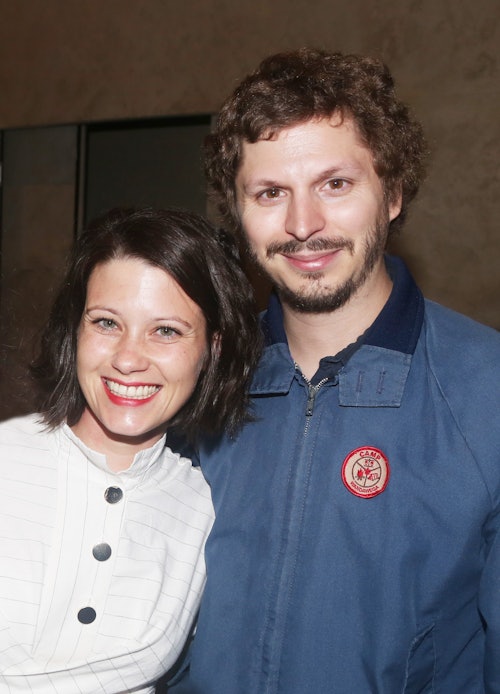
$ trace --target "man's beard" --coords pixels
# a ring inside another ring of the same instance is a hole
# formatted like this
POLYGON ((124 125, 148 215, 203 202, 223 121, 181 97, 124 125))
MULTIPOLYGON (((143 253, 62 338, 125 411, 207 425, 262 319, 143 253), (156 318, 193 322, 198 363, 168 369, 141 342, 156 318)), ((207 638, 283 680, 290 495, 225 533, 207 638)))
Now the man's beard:
MULTIPOLYGON (((299 289, 293 289, 277 281, 257 259, 252 249, 247 245, 247 250, 253 262, 259 269, 271 282, 276 289, 282 302, 297 312, 304 313, 326 313, 335 311, 345 305, 365 283, 384 252, 387 239, 389 220, 385 209, 377 221, 374 228, 370 231, 365 240, 363 254, 363 261, 360 269, 338 286, 330 287, 322 284, 324 273, 320 272, 304 273, 303 278, 308 284, 299 289)), ((271 258, 277 254, 290 254, 308 250, 312 252, 342 250, 354 255, 354 244, 352 240, 341 237, 310 239, 305 242, 301 242, 294 240, 282 243, 271 243, 267 250, 267 259, 271 258)))

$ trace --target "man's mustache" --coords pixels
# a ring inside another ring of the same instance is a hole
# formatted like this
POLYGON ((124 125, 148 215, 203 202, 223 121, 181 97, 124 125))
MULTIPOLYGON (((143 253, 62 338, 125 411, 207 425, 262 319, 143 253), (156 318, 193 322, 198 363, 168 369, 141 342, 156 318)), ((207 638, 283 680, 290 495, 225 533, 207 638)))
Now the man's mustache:
POLYGON ((306 251, 314 252, 343 250, 347 250, 352 254, 354 251, 354 244, 352 240, 341 237, 325 238, 309 239, 304 242, 292 239, 286 242, 272 242, 267 248, 266 254, 268 259, 272 258, 275 254, 282 254, 289 255, 299 253, 306 251))

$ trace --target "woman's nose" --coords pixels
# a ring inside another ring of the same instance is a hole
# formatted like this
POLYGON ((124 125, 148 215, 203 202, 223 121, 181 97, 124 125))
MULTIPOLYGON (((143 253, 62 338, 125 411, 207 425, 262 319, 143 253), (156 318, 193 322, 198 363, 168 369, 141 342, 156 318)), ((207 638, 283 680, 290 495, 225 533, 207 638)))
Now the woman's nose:
POLYGON ((120 339, 113 357, 112 364, 116 369, 122 373, 126 374, 138 371, 143 371, 147 369, 149 365, 149 361, 143 341, 135 337, 128 335, 123 335, 120 339))

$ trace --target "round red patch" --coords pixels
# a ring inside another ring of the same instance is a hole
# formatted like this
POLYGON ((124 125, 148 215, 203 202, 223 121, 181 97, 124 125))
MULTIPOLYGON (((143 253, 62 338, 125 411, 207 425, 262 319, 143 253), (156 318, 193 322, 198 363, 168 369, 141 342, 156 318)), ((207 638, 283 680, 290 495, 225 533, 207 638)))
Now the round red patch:
POLYGON ((371 498, 376 496, 384 491, 387 485, 390 473, 388 460, 384 453, 378 448, 368 446, 364 446, 354 450, 348 454, 343 463, 342 470, 342 479, 347 489, 356 496, 364 498, 371 498))

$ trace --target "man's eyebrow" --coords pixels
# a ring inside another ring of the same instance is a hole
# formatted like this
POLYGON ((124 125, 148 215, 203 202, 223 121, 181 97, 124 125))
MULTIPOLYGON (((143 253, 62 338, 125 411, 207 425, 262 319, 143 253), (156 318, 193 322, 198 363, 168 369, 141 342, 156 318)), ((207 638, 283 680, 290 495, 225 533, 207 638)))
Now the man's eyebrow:
MULTIPOLYGON (((314 182, 316 183, 329 178, 333 178, 348 174, 352 174, 361 171, 362 167, 355 163, 351 162, 339 162, 339 163, 322 171, 315 177, 314 182)), ((258 178, 241 184, 241 189, 245 194, 259 188, 279 188, 286 187, 278 179, 264 178, 258 178)))
POLYGON ((319 181, 329 178, 334 178, 351 173, 354 173, 362 171, 363 167, 353 162, 340 162, 334 166, 327 169, 322 172, 317 176, 316 180, 319 181))
POLYGON ((242 184, 241 188, 245 193, 256 188, 278 188, 283 186, 275 179, 256 179, 242 184))

